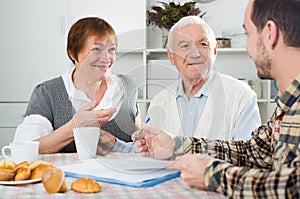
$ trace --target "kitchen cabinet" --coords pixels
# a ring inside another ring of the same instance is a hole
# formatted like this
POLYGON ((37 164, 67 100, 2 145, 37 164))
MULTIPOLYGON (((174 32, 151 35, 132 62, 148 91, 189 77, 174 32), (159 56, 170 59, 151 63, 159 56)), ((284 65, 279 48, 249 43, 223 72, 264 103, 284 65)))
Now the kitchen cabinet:
MULTIPOLYGON (((0 79, 0 147, 12 141, 16 126, 22 122, 24 113, 32 91, 36 84, 60 75, 73 66, 66 53, 66 42, 68 30, 72 24, 80 18, 90 16, 98 16, 108 21, 116 31, 119 41, 117 58, 112 70, 117 73, 127 74, 136 80, 138 87, 138 103, 144 120, 148 105, 155 94, 179 78, 177 71, 169 62, 166 53, 166 49, 161 49, 161 39, 153 36, 153 29, 146 26, 146 11, 153 2, 145 0, 130 0, 126 1, 114 0, 107 1, 93 0, 25 0, 0 0, 0 22, 1 26, 0 33, 1 42, 0 49, 1 68, 0 79)), ((237 78, 243 78, 247 80, 258 80, 255 67, 244 49, 219 49, 216 70, 231 75, 237 78)), ((272 97, 270 93, 272 83, 268 80, 264 85, 267 90, 258 101, 264 123, 272 112, 272 97)), ((214 26, 214 19, 220 15, 213 15, 213 7, 224 7, 215 1, 209 6, 208 21, 214 26)), ((228 21, 231 25, 233 20, 223 20, 228 21)))
MULTIPOLYGON (((75 0, 0 0, 0 22, 1 26, 0 33, 1 42, 0 49, 1 70, 0 77, 0 89, 1 93, 0 98, 0 146, 7 144, 12 141, 16 126, 22 122, 24 113, 32 91, 37 84, 46 80, 51 79, 60 75, 70 68, 72 64, 67 55, 66 48, 67 33, 71 25, 80 18, 90 16, 98 16, 108 21, 113 27, 118 35, 120 52, 115 65, 114 72, 130 73, 132 66, 142 65, 143 61, 142 56, 133 53, 126 53, 139 48, 145 49, 146 37, 145 29, 146 23, 145 14, 145 0, 132 0, 126 1, 112 0, 108 1, 90 0, 83 1, 75 0), (14 115, 14 118, 8 115, 14 115)), ((140 76, 138 71, 133 70, 130 75, 135 76, 140 76)))
POLYGON ((1 66, 0 81, 1 81, 0 88, 1 92, 0 99, 1 102, 23 102, 28 101, 33 87, 40 82, 58 75, 67 69, 68 65, 68 59, 65 50, 66 39, 64 26, 67 12, 67 0, 48 0, 44 1, 36 0, 0 0, 0 22, 1 26, 0 33, 1 38, 0 53, 1 66))
POLYGON ((0 124, 0 149, 5 145, 9 144, 13 139, 16 127, 19 124, 23 121, 23 115, 25 112, 27 105, 27 103, 12 103, 14 102, 6 103, 2 103, 4 102, 0 103, 0 119, 1 117, 0 124))
POLYGON ((0 49, 1 70, 0 77, 0 89, 1 93, 0 98, 0 147, 7 144, 13 140, 16 126, 22 122, 24 113, 33 88, 36 84, 47 79, 57 76, 67 69, 69 65, 69 61, 65 52, 65 22, 68 9, 68 0, 25 0, 0 0, 0 22, 1 26, 0 33, 1 42, 0 49))

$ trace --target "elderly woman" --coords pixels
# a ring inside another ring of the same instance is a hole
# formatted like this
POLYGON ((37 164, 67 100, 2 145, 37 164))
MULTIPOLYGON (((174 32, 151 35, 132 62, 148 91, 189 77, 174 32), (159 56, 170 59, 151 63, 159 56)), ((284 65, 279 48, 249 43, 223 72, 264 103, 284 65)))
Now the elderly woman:
MULTIPOLYGON (((78 127, 94 127, 101 126, 101 134, 99 146, 108 144, 109 151, 115 143, 115 137, 126 142, 131 141, 131 133, 135 131, 140 124, 138 111, 136 103, 137 95, 137 89, 135 84, 129 76, 111 73, 111 69, 116 57, 117 39, 115 31, 107 22, 100 18, 94 17, 89 17, 78 20, 71 28, 68 35, 67 50, 68 55, 75 66, 59 77, 44 82, 36 86, 33 92, 26 111, 24 120, 17 128, 14 139, 15 142, 26 140, 36 140, 40 142, 39 153, 45 153, 68 152, 76 152, 73 134, 73 128, 78 127)), ((97 152, 101 151, 101 147, 97 152)))

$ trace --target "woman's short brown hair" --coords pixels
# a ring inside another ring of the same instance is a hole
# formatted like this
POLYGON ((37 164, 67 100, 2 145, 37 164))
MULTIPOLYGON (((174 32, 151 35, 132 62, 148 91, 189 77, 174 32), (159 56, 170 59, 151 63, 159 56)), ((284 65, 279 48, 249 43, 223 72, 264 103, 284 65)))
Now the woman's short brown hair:
POLYGON ((77 61, 79 52, 83 49, 88 37, 93 36, 97 37, 96 38, 96 39, 101 38, 106 36, 110 36, 115 37, 115 41, 117 45, 117 37, 114 30, 110 24, 109 24, 104 20, 100 18, 96 17, 86 17, 88 18, 83 18, 79 20, 71 26, 71 27, 68 34, 67 47, 67 52, 69 57, 74 64, 76 59, 77 61))

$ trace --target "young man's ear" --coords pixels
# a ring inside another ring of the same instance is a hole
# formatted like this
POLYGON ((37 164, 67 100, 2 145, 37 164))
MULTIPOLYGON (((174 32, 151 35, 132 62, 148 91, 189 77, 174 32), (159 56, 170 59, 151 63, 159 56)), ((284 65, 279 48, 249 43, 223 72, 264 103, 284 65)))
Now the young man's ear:
POLYGON ((265 37, 267 43, 265 44, 267 44, 272 48, 270 49, 274 49, 277 46, 279 38, 279 30, 275 22, 270 20, 266 24, 263 32, 263 36, 265 37))

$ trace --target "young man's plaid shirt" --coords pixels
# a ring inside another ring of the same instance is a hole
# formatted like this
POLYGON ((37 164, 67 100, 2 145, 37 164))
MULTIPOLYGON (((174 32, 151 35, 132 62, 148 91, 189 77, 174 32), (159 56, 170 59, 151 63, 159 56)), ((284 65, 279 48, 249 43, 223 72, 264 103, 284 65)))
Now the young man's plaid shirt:
POLYGON ((210 190, 219 192, 231 198, 300 198, 300 100, 300 73, 286 91, 279 94, 276 100, 278 106, 269 122, 255 130, 251 139, 247 142, 241 141, 215 141, 204 139, 188 138, 176 137, 177 143, 183 142, 182 146, 176 150, 175 154, 188 153, 199 153, 212 155, 216 158, 209 163, 206 169, 205 176, 205 182, 210 190))

